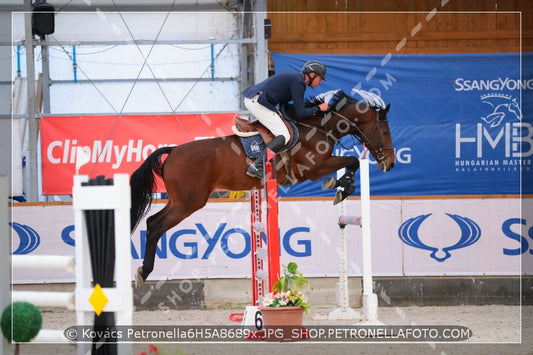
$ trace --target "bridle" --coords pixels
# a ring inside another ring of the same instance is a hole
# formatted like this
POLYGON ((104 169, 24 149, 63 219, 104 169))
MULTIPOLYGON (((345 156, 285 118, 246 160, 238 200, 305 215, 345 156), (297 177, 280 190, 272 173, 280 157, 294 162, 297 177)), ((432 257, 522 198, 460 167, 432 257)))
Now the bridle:
MULTIPOLYGON (((380 133, 380 122, 388 122, 387 118, 380 118, 380 109, 373 109, 376 113, 376 124, 368 136, 358 127, 356 123, 346 117, 338 112, 330 111, 337 116, 343 121, 347 123, 357 131, 355 135, 351 134, 353 136, 361 143, 365 143, 365 144, 373 154, 376 153, 374 157, 377 162, 381 162, 385 160, 385 155, 384 151, 389 150, 394 150, 394 147, 384 147, 380 133), (368 137, 372 137, 377 134, 378 147, 377 148, 368 137)), ((343 146, 343 148, 349 150, 349 148, 343 146)))

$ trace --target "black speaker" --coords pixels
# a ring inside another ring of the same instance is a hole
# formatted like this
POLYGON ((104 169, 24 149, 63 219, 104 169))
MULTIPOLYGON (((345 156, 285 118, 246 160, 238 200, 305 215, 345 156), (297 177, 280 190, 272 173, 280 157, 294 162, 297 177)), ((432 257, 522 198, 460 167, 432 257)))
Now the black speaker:
POLYGON ((264 20, 264 36, 266 39, 271 38, 272 34, 271 29, 271 20, 267 18, 265 19, 264 20))
POLYGON ((55 9, 53 5, 43 2, 45 3, 37 3, 33 4, 32 23, 32 32, 37 35, 42 36, 54 33, 55 28, 54 11, 55 9))

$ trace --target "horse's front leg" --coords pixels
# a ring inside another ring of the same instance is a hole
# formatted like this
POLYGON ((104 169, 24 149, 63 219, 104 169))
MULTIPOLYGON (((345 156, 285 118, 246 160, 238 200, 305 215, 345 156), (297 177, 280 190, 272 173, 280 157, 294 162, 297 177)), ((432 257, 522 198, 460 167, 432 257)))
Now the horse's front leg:
POLYGON ((359 160, 354 157, 331 157, 334 158, 347 158, 340 161, 338 163, 342 162, 346 164, 342 166, 334 171, 338 170, 342 168, 346 168, 345 174, 338 180, 334 177, 330 177, 326 178, 322 184, 322 188, 325 190, 340 187, 340 188, 337 192, 334 201, 334 205, 342 201, 355 192, 355 180, 354 176, 355 172, 359 167, 359 160))

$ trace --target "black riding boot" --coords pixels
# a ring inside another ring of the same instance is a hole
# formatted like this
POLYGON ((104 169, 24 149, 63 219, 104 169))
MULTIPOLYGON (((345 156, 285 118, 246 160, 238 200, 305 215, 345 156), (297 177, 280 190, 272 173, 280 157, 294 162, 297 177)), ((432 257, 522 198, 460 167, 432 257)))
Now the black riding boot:
POLYGON ((264 163, 266 159, 267 151, 269 149, 276 153, 277 153, 282 149, 285 144, 285 138, 281 135, 276 137, 268 144, 267 149, 264 149, 251 165, 248 168, 246 174, 252 177, 255 177, 259 179, 263 179, 264 175, 264 163))

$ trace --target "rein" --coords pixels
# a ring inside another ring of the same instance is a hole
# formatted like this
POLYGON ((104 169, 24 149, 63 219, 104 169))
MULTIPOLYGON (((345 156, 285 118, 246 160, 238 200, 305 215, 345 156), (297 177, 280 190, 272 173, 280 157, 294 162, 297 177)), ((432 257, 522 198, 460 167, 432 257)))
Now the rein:
MULTIPOLYGON (((329 136, 330 136, 327 129, 325 130, 312 125, 307 124, 300 121, 293 121, 297 124, 317 131, 325 135, 328 145, 329 143, 329 136)), ((337 143, 338 143, 344 148, 348 150, 350 150, 350 149, 346 147, 341 143, 340 144, 340 139, 333 137, 334 139, 334 144, 337 143)), ((327 124, 326 127, 327 128, 327 124)))
MULTIPOLYGON (((335 115, 350 126, 356 130, 356 134, 349 134, 361 143, 365 143, 371 152, 376 152, 375 160, 379 162, 385 160, 385 155, 383 151, 395 149, 392 147, 383 147, 382 139, 379 133, 380 121, 388 121, 385 119, 381 120, 379 116, 379 110, 374 110, 376 113, 376 124, 368 136, 361 130, 357 124, 342 114, 336 111, 330 111, 330 113, 335 115), (369 138, 373 136, 377 134, 378 144, 378 148, 373 144, 369 138)), ((327 124, 325 130, 309 124, 299 121, 293 121, 297 124, 317 131, 325 135, 328 140, 330 136, 327 129, 327 124)), ((335 143, 339 143, 344 149, 349 150, 353 149, 344 146, 340 141, 340 138, 333 137, 335 143)), ((355 118, 355 122, 359 119, 355 118)))

